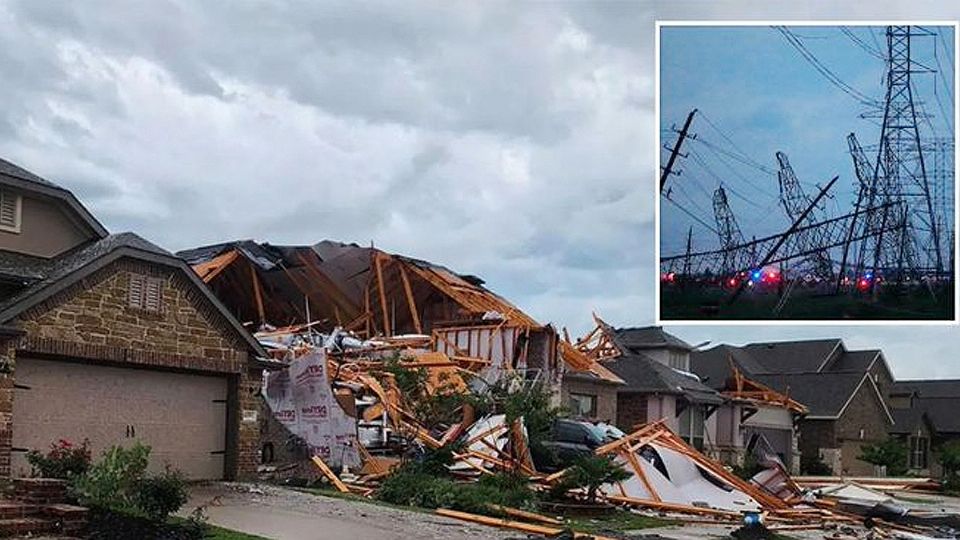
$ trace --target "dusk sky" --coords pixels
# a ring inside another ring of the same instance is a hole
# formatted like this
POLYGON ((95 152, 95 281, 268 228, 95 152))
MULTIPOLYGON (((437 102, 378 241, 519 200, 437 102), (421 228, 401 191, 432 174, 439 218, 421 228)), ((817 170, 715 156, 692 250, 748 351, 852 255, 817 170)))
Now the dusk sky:
MULTIPOLYGON (((663 27, 661 38, 661 127, 680 126, 690 109, 699 108, 691 131, 699 137, 684 146, 689 156, 677 164, 683 175, 670 179, 671 198, 713 226, 712 193, 722 181, 745 238, 770 236, 786 229, 790 225, 782 206, 778 206, 777 151, 786 152, 807 196, 811 198, 836 175, 840 177, 818 216, 843 215, 853 210, 858 185, 847 144, 847 134, 855 132, 870 161, 875 163, 883 110, 867 106, 831 83, 794 48, 777 29, 766 25, 733 27, 687 26, 663 27), (756 165, 746 164, 722 152, 745 153, 756 165)), ((884 96, 886 39, 883 26, 790 26, 786 27, 821 64, 856 91, 881 103, 884 96)), ((911 59, 942 73, 914 74, 912 81, 919 113, 926 112, 930 119, 920 124, 922 138, 953 138, 953 43, 953 26, 923 27, 938 35, 911 38, 911 59)), ((685 249, 687 228, 693 225, 694 251, 718 248, 717 235, 668 202, 662 204, 662 254, 678 254, 685 249)), ((942 182, 944 200, 953 201, 953 182, 942 182)), ((929 153, 925 158, 932 183, 936 159, 929 153)), ((668 131, 662 135, 669 144, 676 140, 676 134, 668 131)))
MULTIPOLYGON (((382 2, 103 0, 87 3, 0 0, 0 156, 72 189, 112 232, 132 230, 172 251, 241 237, 276 243, 311 243, 324 239, 352 241, 434 261, 486 279, 489 286, 544 322, 552 321, 578 335, 590 328, 592 309, 616 326, 643 325, 654 321, 654 209, 657 161, 654 113, 654 21, 658 19, 895 18, 957 19, 960 9, 955 2, 874 2, 842 7, 833 2, 664 2, 662 8, 647 2, 407 2, 382 2)), ((703 327, 667 328, 693 343, 840 336, 852 347, 884 348, 898 377, 960 377, 958 327, 703 327)), ((844 114, 831 114, 832 96, 816 114, 829 114, 842 126, 823 132, 824 142, 806 150, 785 134, 781 142, 803 181, 813 184, 849 168, 842 137, 856 126, 855 107, 838 95, 844 114)), ((757 106, 721 87, 713 89, 714 101, 698 104, 731 132, 744 127, 731 122, 738 110, 757 106)), ((862 73, 847 81, 864 90, 876 89, 881 67, 867 57, 862 73)), ((756 54, 791 56, 792 50, 772 31, 756 54)), ((792 69, 815 85, 815 72, 793 54, 792 69)), ((745 137, 738 145, 760 145, 758 160, 777 144, 745 137)), ((800 109, 785 116, 813 114, 800 109)), ((851 45, 842 35, 834 43, 851 45)))

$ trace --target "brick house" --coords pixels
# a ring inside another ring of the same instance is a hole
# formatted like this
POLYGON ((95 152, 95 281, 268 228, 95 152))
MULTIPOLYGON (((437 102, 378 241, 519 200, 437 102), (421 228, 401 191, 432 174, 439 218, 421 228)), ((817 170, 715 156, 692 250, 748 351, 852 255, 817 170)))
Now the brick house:
POLYGON ((623 385, 602 385, 583 374, 567 374, 563 381, 563 394, 571 397, 570 404, 580 400, 596 400, 599 409, 605 412, 599 419, 614 418, 614 425, 630 433, 637 425, 665 419, 667 426, 693 445, 715 455, 714 445, 716 424, 713 414, 725 400, 717 391, 701 383, 697 376, 690 372, 690 353, 695 348, 657 326, 637 328, 615 328, 596 318, 597 327, 577 343, 578 349, 623 380, 623 385))
POLYGON ((44 449, 57 439, 89 440, 95 455, 111 445, 141 441, 152 447, 151 466, 155 471, 168 463, 196 480, 245 477, 256 471, 260 372, 253 359, 265 355, 260 347, 182 260, 132 233, 110 234, 69 191, 0 159, 0 434, 0 477, 23 476, 31 473, 23 455, 29 449, 44 449))
POLYGON ((858 460, 862 446, 883 441, 894 422, 886 397, 895 380, 880 350, 850 351, 839 338, 817 340, 753 343, 740 347, 722 345, 698 354, 698 370, 711 382, 710 373, 727 370, 731 364, 751 380, 756 381, 805 405, 810 412, 798 421, 801 462, 820 459, 836 474, 855 475, 872 475, 876 473, 872 465, 858 460))
POLYGON ((910 380, 896 381, 889 393, 892 414, 896 422, 889 430, 891 435, 902 439, 908 450, 907 465, 913 475, 940 477, 944 474, 938 458, 939 448, 944 444, 960 440, 960 380, 910 380))

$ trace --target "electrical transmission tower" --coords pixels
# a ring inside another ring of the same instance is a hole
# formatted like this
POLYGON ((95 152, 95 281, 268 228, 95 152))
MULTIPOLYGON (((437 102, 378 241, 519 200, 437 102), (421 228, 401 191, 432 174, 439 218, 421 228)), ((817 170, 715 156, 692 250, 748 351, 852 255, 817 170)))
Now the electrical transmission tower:
MULTIPOLYGON (((786 155, 782 152, 776 152, 776 158, 779 164, 778 178, 780 190, 780 199, 784 209, 791 221, 796 221, 810 205, 810 198, 805 194, 799 181, 786 155)), ((816 251, 817 247, 825 245, 824 240, 814 228, 800 234, 799 241, 811 254, 807 259, 811 271, 820 278, 829 279, 833 276, 833 266, 827 249, 816 251)), ((811 224, 817 221, 816 211, 807 212, 801 225, 811 224)))
POLYGON ((729 206, 725 190, 721 184, 713 194, 713 209, 721 248, 724 252, 720 269, 723 275, 729 276, 744 269, 741 254, 742 250, 736 247, 744 244, 744 239, 734 214, 729 206))
POLYGON ((911 74, 928 70, 911 59, 911 37, 933 34, 921 28, 906 26, 888 26, 886 31, 888 68, 881 135, 874 171, 880 201, 895 203, 894 216, 887 216, 900 226, 890 234, 875 240, 872 269, 885 274, 888 281, 892 276, 898 281, 908 276, 917 277, 926 276, 939 277, 944 274, 944 267, 939 218, 929 180, 920 137, 918 114, 915 104, 911 74))

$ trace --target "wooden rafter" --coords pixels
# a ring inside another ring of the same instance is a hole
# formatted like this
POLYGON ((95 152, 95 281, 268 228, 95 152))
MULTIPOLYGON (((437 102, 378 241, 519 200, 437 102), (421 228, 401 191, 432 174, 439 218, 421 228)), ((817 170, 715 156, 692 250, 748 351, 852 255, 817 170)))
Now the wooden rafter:
POLYGON ((386 294, 381 259, 379 251, 373 251, 373 256, 381 310, 384 336, 388 336, 392 335, 390 324, 386 294))
POLYGON ((423 330, 418 312, 411 285, 405 269, 401 264, 399 267, 399 272, 410 313, 413 324, 415 329, 418 334, 422 334, 423 330))

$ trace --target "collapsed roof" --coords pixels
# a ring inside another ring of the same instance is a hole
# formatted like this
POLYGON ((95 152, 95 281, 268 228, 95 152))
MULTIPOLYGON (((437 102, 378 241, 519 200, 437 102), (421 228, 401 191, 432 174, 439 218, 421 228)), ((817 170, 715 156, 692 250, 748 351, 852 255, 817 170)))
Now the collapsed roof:
POLYGON ((280 246, 243 240, 186 250, 178 253, 241 321, 250 326, 262 327, 310 324, 318 331, 327 332, 340 327, 363 338, 402 336, 412 334, 433 336, 436 350, 454 356, 481 358, 498 363, 505 358, 508 363, 557 374, 558 358, 568 367, 610 383, 623 383, 617 376, 560 339, 550 325, 543 325, 491 290, 476 276, 457 273, 442 265, 369 247, 326 240, 310 246, 280 246))

